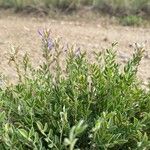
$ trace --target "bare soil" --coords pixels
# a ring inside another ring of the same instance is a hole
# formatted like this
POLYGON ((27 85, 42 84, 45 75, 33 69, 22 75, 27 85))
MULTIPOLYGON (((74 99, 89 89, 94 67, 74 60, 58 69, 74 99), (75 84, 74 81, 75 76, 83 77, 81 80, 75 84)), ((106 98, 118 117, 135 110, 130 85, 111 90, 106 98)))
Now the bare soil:
POLYGON ((79 47, 83 47, 87 51, 89 55, 93 50, 97 51, 98 49, 102 50, 106 48, 110 47, 112 42, 117 42, 120 44, 117 48, 118 57, 120 62, 124 62, 131 57, 134 50, 132 46, 136 42, 145 44, 146 53, 140 65, 138 74, 139 78, 143 80, 145 85, 150 76, 150 28, 136 27, 127 27, 121 26, 117 24, 112 23, 108 18, 101 17, 92 20, 92 17, 81 19, 73 19, 70 17, 53 19, 46 17, 41 17, 25 16, 13 14, 1 11, 0 14, 0 71, 15 81, 16 75, 12 69, 8 65, 7 54, 10 50, 11 45, 20 46, 20 53, 23 54, 28 51, 34 64, 38 64, 41 59, 41 52, 40 48, 41 44, 40 38, 37 32, 38 29, 45 28, 50 28, 52 31, 52 37, 62 37, 63 44, 75 44, 79 47))

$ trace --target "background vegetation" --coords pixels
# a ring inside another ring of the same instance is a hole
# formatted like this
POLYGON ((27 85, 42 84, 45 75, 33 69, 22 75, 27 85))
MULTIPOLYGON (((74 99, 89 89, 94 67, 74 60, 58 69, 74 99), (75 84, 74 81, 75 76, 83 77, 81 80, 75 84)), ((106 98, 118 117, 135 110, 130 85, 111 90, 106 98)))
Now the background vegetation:
POLYGON ((148 0, 0 0, 0 7, 3 8, 13 8, 16 12, 25 10, 24 11, 28 13, 35 12, 41 12, 45 14, 49 14, 49 12, 56 12, 60 11, 65 13, 69 13, 75 11, 75 10, 79 10, 85 7, 88 7, 95 12, 99 12, 103 14, 108 14, 111 16, 118 16, 122 25, 132 25, 136 26, 148 24, 148 23, 150 19, 150 1, 148 0))
POLYGON ((33 68, 31 63, 27 54, 23 55, 22 62, 18 57, 18 49, 14 48, 10 54, 9 63, 15 66, 19 80, 17 84, 13 85, 4 84, 4 80, 1 79, 0 96, 0 149, 3 150, 8 149, 23 150, 27 149, 30 150, 44 150, 48 149, 59 150, 63 150, 67 149, 72 150, 76 149, 87 150, 114 150, 118 149, 127 150, 150 150, 150 91, 146 91, 142 89, 136 77, 137 70, 144 51, 140 46, 136 45, 135 52, 132 59, 126 63, 122 72, 119 65, 116 61, 116 54, 114 50, 116 43, 112 44, 112 47, 103 53, 94 53, 95 59, 95 63, 88 60, 85 53, 81 52, 80 48, 70 47, 63 47, 58 39, 52 39, 48 30, 45 31, 38 31, 42 39, 42 49, 44 61, 42 65, 38 67, 38 69, 33 68), (61 66, 60 57, 62 53, 67 56, 62 68, 61 66))
POLYGON ((63 10, 67 9, 68 10, 73 10, 79 8, 83 6, 91 6, 96 9, 99 9, 100 11, 114 15, 133 15, 137 14, 141 15, 145 15, 149 16, 150 14, 150 1, 148 0, 0 0, 0 5, 3 7, 14 7, 17 9, 21 9, 27 6, 31 6, 36 7, 43 6, 46 8, 58 8, 63 10))

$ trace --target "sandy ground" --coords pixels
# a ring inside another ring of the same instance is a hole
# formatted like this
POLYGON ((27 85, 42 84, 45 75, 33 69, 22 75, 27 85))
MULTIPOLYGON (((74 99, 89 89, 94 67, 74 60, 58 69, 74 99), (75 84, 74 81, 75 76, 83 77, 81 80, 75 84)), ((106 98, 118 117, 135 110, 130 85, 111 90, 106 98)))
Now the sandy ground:
POLYGON ((122 62, 131 57, 132 52, 133 54, 133 49, 132 45, 136 42, 143 43, 145 44, 146 54, 141 63, 139 70, 138 76, 144 80, 144 83, 150 76, 150 28, 125 27, 108 23, 104 21, 104 19, 99 18, 95 21, 91 21, 87 19, 86 21, 80 19, 80 21, 74 20, 75 21, 63 20, 56 20, 48 18, 36 18, 32 16, 25 17, 12 14, 6 14, 0 13, 0 67, 0 71, 5 74, 12 79, 15 79, 15 74, 11 68, 7 64, 7 60, 6 58, 7 54, 10 50, 11 45, 20 46, 21 48, 21 55, 26 51, 29 53, 34 63, 37 64, 39 63, 41 56, 40 46, 41 46, 40 38, 37 33, 37 30, 43 28, 51 28, 53 37, 62 37, 64 44, 75 44, 86 49, 89 55, 92 49, 102 49, 110 47, 111 43, 116 41, 120 44, 117 48, 118 56, 122 62))

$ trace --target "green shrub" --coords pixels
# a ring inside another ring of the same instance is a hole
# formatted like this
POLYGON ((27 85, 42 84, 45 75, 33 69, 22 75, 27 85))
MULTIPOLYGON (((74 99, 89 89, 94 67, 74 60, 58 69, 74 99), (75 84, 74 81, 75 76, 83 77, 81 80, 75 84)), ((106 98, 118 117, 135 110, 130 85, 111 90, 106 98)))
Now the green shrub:
POLYGON ((97 9, 101 10, 102 12, 107 13, 111 15, 123 16, 126 15, 135 15, 139 14, 143 16, 150 16, 150 1, 148 0, 0 0, 0 6, 5 7, 13 7, 20 10, 21 9, 26 7, 27 6, 33 6, 40 7, 41 5, 46 7, 47 8, 57 8, 63 10, 74 10, 82 6, 82 7, 86 5, 93 6, 97 9))
POLYGON ((31 0, 0 0, 0 5, 3 7, 7 7, 5 8, 9 7, 7 8, 12 7, 16 9, 14 10, 21 10, 25 8, 27 6, 31 6, 36 4, 35 1, 31 0))
POLYGON ((26 7, 27 6, 35 6, 35 5, 40 7, 40 5, 50 8, 56 8, 64 10, 68 9, 68 10, 72 9, 73 10, 77 8, 80 3, 79 2, 81 1, 77 0, 41 0, 43 1, 39 0, 38 1, 34 0, 5 0, 7 1, 3 0, 0 0, 0 5, 2 6, 9 7, 13 7, 18 10, 18 9, 20 10, 26 7))
POLYGON ((47 7, 52 7, 64 10, 68 9, 68 10, 72 9, 76 9, 77 8, 79 4, 79 0, 45 0, 42 2, 45 3, 46 8, 47 7))
POLYGON ((86 53, 82 52, 78 49, 72 47, 64 48, 58 41, 51 38, 49 31, 39 31, 43 45, 43 53, 44 63, 37 69, 33 68, 26 53, 21 62, 17 59, 18 49, 10 54, 10 63, 13 63, 16 67, 19 79, 18 83, 14 85, 9 85, 0 89, 0 149, 13 149, 17 150, 32 149, 37 150, 54 149, 58 150, 69 149, 69 150, 78 149, 98 150, 117 149, 128 150, 126 149, 146 150, 150 149, 150 93, 142 89, 136 77, 137 69, 143 54, 143 49, 138 47, 137 47, 132 59, 128 61, 124 68, 124 71, 120 71, 119 66, 116 62, 116 54, 114 50, 115 44, 112 44, 112 48, 108 49, 103 53, 95 53, 95 62, 89 61, 86 57, 86 53), (62 67, 60 64, 60 58, 62 53, 66 54, 65 62, 62 67))
POLYGON ((141 17, 135 16, 131 15, 133 16, 127 16, 122 18, 121 20, 121 24, 122 24, 126 26, 139 26, 143 24, 143 19, 141 17))
POLYGON ((99 9, 106 13, 112 14, 114 15, 118 15, 122 16, 127 15, 136 15, 141 13, 141 12, 146 14, 149 15, 150 5, 150 1, 148 0, 110 0, 112 1, 108 0, 93 0, 93 3, 94 7, 99 9))
POLYGON ((1 6, 8 7, 17 7, 17 6, 23 7, 21 6, 22 2, 22 1, 13 0, 9 0, 3 1, 4 0, 0 1, 1 6), (20 5, 18 5, 18 4, 19 4, 20 5))
POLYGON ((126 1, 124 0, 111 0, 113 1, 105 0, 94 0, 93 3, 94 7, 99 9, 105 13, 107 12, 107 13, 115 15, 116 14, 122 15, 122 14, 124 15, 126 13, 130 6, 130 2, 126 3, 126 1))

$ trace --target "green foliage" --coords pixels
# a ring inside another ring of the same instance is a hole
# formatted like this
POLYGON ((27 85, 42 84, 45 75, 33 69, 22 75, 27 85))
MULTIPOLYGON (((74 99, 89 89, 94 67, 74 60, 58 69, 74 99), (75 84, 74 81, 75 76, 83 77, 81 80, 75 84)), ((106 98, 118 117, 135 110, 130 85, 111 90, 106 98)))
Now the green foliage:
POLYGON ((143 149, 147 150, 150 149, 150 92, 147 92, 141 88, 136 77, 137 69, 143 54, 143 49, 139 47, 136 48, 135 53, 125 66, 122 72, 116 61, 116 55, 114 48, 116 44, 112 44, 112 48, 108 49, 103 53, 95 53, 95 62, 90 62, 86 57, 86 53, 82 53, 80 49, 76 49, 72 47, 68 47, 65 51, 57 39, 55 40, 51 39, 49 31, 39 31, 43 45, 43 53, 44 63, 37 69, 33 68, 27 54, 23 57, 22 62, 17 59, 18 49, 13 49, 13 51, 10 55, 10 63, 14 64, 18 74, 19 80, 17 84, 0 88, 0 149, 11 149, 20 150, 29 149, 40 150, 38 149, 47 150, 45 149, 62 150, 67 149, 71 150, 75 149, 102 150, 109 150, 120 149, 124 150, 131 149, 139 150, 143 149), (66 58, 62 69, 60 58, 62 53, 66 54, 66 58))
POLYGON ((94 0, 93 3, 94 7, 99 9, 103 11, 104 12, 108 12, 106 13, 110 12, 108 13, 121 16, 124 15, 136 15, 141 13, 145 13, 145 14, 149 15, 150 11, 149 13, 150 7, 150 1, 148 0, 110 0, 112 1, 108 0, 94 0))
POLYGON ((80 3, 80 1, 78 0, 41 0, 43 1, 39 0, 0 0, 0 5, 6 7, 13 7, 18 10, 18 9, 22 9, 26 7, 27 6, 39 6, 39 8, 41 4, 42 5, 48 8, 56 8, 64 10, 66 9, 70 10, 71 9, 76 9, 80 3))
POLYGON ((72 9, 76 9, 77 8, 79 4, 79 0, 44 0, 43 3, 44 3, 46 7, 51 7, 58 8, 63 10, 67 10, 68 8, 68 10, 72 9))
POLYGON ((124 18, 120 20, 121 24, 125 26, 138 26, 142 25, 144 21, 143 20, 142 18, 134 15, 133 17, 133 15, 131 16, 122 17, 124 18))
POLYGON ((27 6, 44 6, 47 8, 57 8, 63 10, 74 10, 80 7, 81 6, 89 5, 90 6, 94 6, 94 8, 98 9, 105 13, 108 13, 112 15, 122 16, 127 15, 135 15, 139 14, 143 16, 149 16, 150 14, 150 1, 148 0, 0 0, 0 5, 6 7, 13 7, 17 9, 22 9, 27 6))

